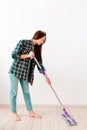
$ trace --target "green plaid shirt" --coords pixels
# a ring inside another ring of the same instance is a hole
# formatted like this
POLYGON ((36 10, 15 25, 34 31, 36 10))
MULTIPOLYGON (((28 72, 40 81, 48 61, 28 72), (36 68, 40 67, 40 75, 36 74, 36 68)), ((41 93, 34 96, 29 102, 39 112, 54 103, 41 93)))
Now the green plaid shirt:
POLYGON ((28 81, 31 85, 32 85, 34 77, 34 69, 36 64, 34 60, 34 59, 27 58, 25 59, 20 59, 20 56, 23 54, 28 54, 29 52, 34 50, 34 46, 32 42, 32 40, 20 40, 16 47, 15 48, 12 53, 12 57, 14 60, 10 68, 9 73, 10 73, 14 74, 17 78, 28 81))

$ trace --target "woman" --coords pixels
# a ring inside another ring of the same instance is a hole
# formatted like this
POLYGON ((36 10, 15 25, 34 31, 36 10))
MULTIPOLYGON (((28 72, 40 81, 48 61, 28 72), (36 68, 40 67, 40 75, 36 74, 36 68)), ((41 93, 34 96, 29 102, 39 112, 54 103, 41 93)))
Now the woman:
MULTIPOLYGON (((13 114, 13 116, 16 121, 20 121, 21 119, 17 112, 16 107, 16 100, 18 88, 18 83, 19 81, 22 89, 22 90, 26 106, 26 108, 28 111, 28 113, 30 117, 41 118, 41 116, 33 112, 32 104, 31 102, 31 98, 30 96, 28 83, 33 84, 34 75, 34 71, 35 65, 37 65, 36 63, 33 58, 35 56, 38 61, 42 67, 42 68, 45 72, 44 66, 42 64, 42 56, 41 58, 42 45, 45 43, 46 39, 46 33, 42 31, 36 31, 32 39, 30 40, 20 40, 18 44, 16 46, 12 53, 12 57, 14 60, 11 66, 9 71, 10 83, 10 100, 11 110, 13 114)), ((51 84, 51 82, 49 78, 47 76, 46 80, 48 84, 51 84)), ((41 72, 38 67, 38 65, 37 67, 39 71, 40 72, 41 72)))

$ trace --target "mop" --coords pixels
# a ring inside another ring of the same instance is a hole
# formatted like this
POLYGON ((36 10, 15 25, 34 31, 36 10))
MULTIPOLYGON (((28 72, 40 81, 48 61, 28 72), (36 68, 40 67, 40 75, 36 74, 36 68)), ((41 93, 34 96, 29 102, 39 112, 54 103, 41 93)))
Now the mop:
MULTIPOLYGON (((63 118, 69 126, 73 126, 77 125, 77 123, 70 115, 66 110, 59 98, 51 84, 50 85, 50 86, 57 99, 63 110, 62 116, 63 118)), ((42 73, 47 80, 48 77, 45 71, 44 71, 39 63, 35 57, 34 58, 34 59, 39 68, 41 73, 42 73)))

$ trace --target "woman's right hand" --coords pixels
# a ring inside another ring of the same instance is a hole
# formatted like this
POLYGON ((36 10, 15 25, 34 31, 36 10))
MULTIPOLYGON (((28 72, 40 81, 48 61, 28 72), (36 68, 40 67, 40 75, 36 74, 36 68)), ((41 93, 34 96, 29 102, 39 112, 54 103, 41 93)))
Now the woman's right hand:
POLYGON ((25 54, 21 55, 21 59, 32 58, 35 56, 35 55, 33 51, 30 51, 29 54, 25 54))
POLYGON ((35 55, 33 51, 30 51, 28 55, 28 57, 33 58, 35 55))

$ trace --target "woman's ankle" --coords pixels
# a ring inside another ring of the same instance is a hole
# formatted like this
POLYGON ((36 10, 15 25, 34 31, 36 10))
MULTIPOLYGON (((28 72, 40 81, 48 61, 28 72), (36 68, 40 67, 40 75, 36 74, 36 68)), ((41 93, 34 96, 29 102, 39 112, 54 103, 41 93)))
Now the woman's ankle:
POLYGON ((13 112, 13 116, 15 121, 20 121, 21 119, 19 115, 18 116, 17 112, 13 112))
POLYGON ((29 112, 29 116, 32 117, 37 118, 41 118, 41 116, 34 112, 32 111, 34 110, 30 110, 29 112))
POLYGON ((30 110, 28 111, 30 115, 31 114, 33 113, 33 110, 30 110))

